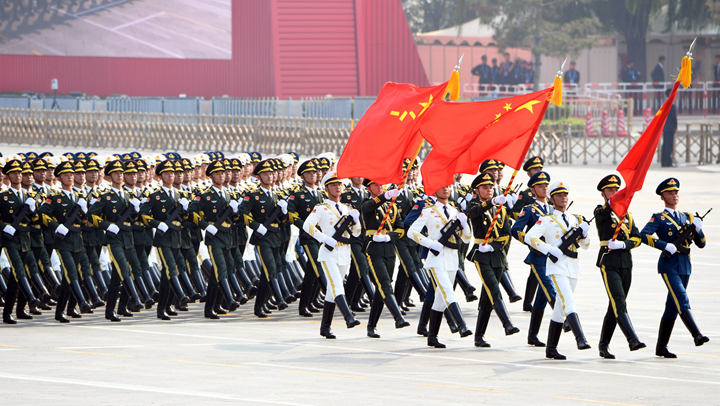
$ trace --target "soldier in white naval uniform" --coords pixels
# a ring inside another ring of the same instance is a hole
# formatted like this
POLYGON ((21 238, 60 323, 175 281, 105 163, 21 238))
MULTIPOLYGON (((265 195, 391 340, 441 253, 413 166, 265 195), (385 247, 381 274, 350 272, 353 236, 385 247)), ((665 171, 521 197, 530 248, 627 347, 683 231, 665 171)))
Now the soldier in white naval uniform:
MULTIPOLYGON (((549 328, 548 340, 546 350, 546 357, 553 359, 567 359, 556 351, 563 324, 566 318, 575 335, 578 348, 582 350, 591 348, 584 336, 576 310, 573 293, 577 283, 579 274, 579 260, 566 255, 558 248, 562 241, 562 237, 567 231, 578 227, 582 229, 582 235, 578 242, 583 249, 588 249, 590 243, 588 236, 589 224, 583 221, 580 216, 567 213, 568 199, 568 191, 567 183, 563 181, 557 181, 549 186, 549 195, 555 209, 553 213, 541 217, 525 237, 525 242, 544 254, 548 254, 558 259, 557 262, 548 261, 546 267, 546 274, 551 277, 557 292, 556 300, 549 328)), ((576 249, 572 244, 570 250, 577 253, 576 249)))
MULTIPOLYGON (((429 249, 425 264, 425 268, 430 270, 435 291, 435 298, 429 320, 428 345, 437 348, 446 348, 444 344, 440 343, 437 338, 444 310, 448 308, 457 323, 461 337, 469 336, 473 333, 466 326, 454 293, 454 283, 459 264, 459 259, 457 245, 453 248, 444 245, 439 242, 443 228, 450 222, 458 220, 462 228, 459 238, 468 245, 473 237, 466 215, 449 205, 448 199, 453 186, 446 186, 438 190, 435 195, 437 200, 434 205, 427 205, 408 231, 409 236, 419 244, 429 249), (423 228, 427 228, 427 237, 422 234, 423 228), (438 252, 437 256, 433 251, 438 252)), ((457 237, 451 237, 448 242, 456 245, 460 242, 457 237)))
POLYGON ((331 171, 324 176, 321 183, 325 190, 327 197, 322 203, 316 205, 303 224, 303 229, 321 244, 318 254, 318 260, 327 279, 327 286, 320 330, 320 334, 328 339, 336 338, 330 328, 336 304, 342 314, 349 329, 361 323, 353 317, 344 293, 343 281, 350 268, 351 254, 350 235, 357 237, 361 234, 361 226, 359 218, 359 211, 339 202, 343 191, 343 184, 337 177, 335 171, 331 171), (343 242, 332 237, 335 233, 335 225, 344 217, 350 217, 353 223, 349 231, 345 231, 342 236, 343 242))

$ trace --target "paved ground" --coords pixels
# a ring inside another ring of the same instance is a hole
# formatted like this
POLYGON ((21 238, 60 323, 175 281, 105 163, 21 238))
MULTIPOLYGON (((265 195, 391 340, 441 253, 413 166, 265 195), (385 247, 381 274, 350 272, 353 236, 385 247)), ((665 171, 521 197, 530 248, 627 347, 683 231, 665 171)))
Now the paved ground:
MULTIPOLYGON (((408 314, 412 327, 396 331, 387 311, 380 320, 381 340, 365 338, 366 313, 357 315, 364 325, 348 331, 337 313, 334 328, 338 340, 324 340, 318 334, 320 318, 302 319, 296 316, 297 304, 265 321, 254 318, 249 304, 215 322, 203 320, 200 303, 190 305, 191 311, 168 322, 159 322, 149 310, 115 325, 105 321, 101 314, 89 315, 66 326, 54 322, 50 313, 16 326, 0 325, 0 385, 6 404, 50 403, 80 405, 89 404, 213 404, 222 403, 319 405, 339 401, 345 404, 508 404, 567 405, 592 403, 626 405, 720 404, 717 395, 720 384, 720 312, 715 308, 720 302, 720 212, 720 193, 716 187, 720 166, 651 169, 646 182, 647 190, 639 193, 631 209, 641 226, 662 205, 652 191, 660 180, 675 174, 682 181, 681 208, 686 211, 703 211, 716 206, 704 225, 709 241, 707 249, 693 251, 694 270, 689 289, 692 307, 701 329, 712 341, 697 349, 679 319, 669 346, 680 357, 672 361, 653 356, 658 324, 667 292, 656 271, 657 251, 644 246, 634 250, 635 274, 628 306, 636 331, 649 348, 631 354, 620 331, 616 332, 611 348, 618 360, 601 360, 597 355, 597 341, 608 298, 594 262, 598 245, 596 235, 588 252, 581 252, 582 271, 576 294, 580 318, 593 350, 577 351, 571 334, 562 335, 559 350, 570 358, 566 361, 546 361, 543 350, 525 345, 529 314, 522 312, 521 302, 508 305, 513 320, 522 332, 506 338, 498 319, 493 316, 486 336, 493 348, 475 349, 471 336, 462 340, 443 326, 440 339, 449 346, 446 350, 429 349, 415 333, 419 311, 418 307, 408 314)), ((613 167, 548 167, 554 179, 564 178, 571 186, 572 212, 589 215, 599 198, 594 185, 613 167)), ((528 271, 521 261, 527 251, 515 241, 509 258, 516 287, 523 292, 528 271)), ((474 330, 477 302, 463 304, 464 315, 474 330)), ((481 287, 477 273, 468 272, 472 284, 481 287)), ((545 340, 549 316, 548 310, 540 334, 545 340)))
POLYGON ((231 0, 140 0, 135 1, 115 0, 94 0, 78 2, 66 2, 50 1, 46 7, 38 5, 30 12, 26 7, 16 12, 8 7, 0 21, 0 54, 75 56, 216 59, 231 59, 231 0))

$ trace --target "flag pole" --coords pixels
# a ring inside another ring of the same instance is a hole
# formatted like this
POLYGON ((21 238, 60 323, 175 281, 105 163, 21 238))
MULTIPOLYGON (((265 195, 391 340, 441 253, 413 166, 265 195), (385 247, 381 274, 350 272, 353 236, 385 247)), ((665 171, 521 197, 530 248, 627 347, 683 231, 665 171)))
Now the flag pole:
MULTIPOLYGON (((445 97, 450 93, 453 100, 457 100, 459 89, 459 73, 460 65, 464 56, 463 52, 457 64, 454 68, 450 79, 446 88, 445 97)), ((425 140, 422 139, 411 161, 408 165, 406 170, 403 171, 403 177, 400 184, 405 184, 409 171, 416 161, 425 140)), ((390 202, 388 209, 385 213, 376 233, 376 235, 380 233, 384 226, 397 200, 397 196, 394 196, 390 202)))
MULTIPOLYGON (((483 244, 484 245, 486 244, 495 226, 498 217, 501 210, 496 210, 495 214, 489 227, 484 239, 483 244)), ((511 188, 515 178, 519 172, 517 168, 513 173, 509 182, 508 186, 505 190, 503 196, 507 196, 511 188)), ((526 152, 525 154, 527 154, 527 150, 526 152)))

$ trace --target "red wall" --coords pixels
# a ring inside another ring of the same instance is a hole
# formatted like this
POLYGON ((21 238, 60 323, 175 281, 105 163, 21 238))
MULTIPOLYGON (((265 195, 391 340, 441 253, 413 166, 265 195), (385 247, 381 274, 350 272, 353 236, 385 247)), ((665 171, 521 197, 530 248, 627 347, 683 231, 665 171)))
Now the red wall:
POLYGON ((197 60, 130 58, 29 56, 0 55, 0 92, 33 91, 49 94, 51 78, 58 78, 61 92, 80 91, 91 95, 106 96, 115 93, 137 96, 176 96, 181 93, 209 98, 226 94, 235 97, 277 96, 282 97, 323 96, 329 93, 336 96, 375 95, 387 80, 424 85, 428 83, 399 0, 322 0, 307 2, 292 0, 233 0, 232 60, 197 60))

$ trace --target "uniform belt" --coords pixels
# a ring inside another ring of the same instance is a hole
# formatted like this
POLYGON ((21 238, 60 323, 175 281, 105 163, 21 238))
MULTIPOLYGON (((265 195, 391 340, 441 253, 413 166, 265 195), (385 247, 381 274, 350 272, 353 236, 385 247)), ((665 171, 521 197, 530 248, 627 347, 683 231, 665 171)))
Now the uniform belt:
POLYGON ((41 228, 41 225, 37 224, 32 225, 31 227, 39 229, 41 228))
MULTIPOLYGON (((366 230, 366 236, 367 236, 371 237, 377 233, 377 230, 366 230)), ((386 229, 384 229, 380 231, 381 236, 382 235, 387 235, 390 231, 386 229)))
MULTIPOLYGON (((495 238, 489 238, 486 243, 498 242, 505 243, 509 240, 509 236, 501 236, 503 237, 495 238)), ((476 238, 475 241, 476 244, 483 244, 484 242, 484 238, 476 238)))
POLYGON ((343 242, 337 242, 335 246, 336 247, 347 246, 351 244, 341 243, 343 242))

